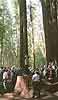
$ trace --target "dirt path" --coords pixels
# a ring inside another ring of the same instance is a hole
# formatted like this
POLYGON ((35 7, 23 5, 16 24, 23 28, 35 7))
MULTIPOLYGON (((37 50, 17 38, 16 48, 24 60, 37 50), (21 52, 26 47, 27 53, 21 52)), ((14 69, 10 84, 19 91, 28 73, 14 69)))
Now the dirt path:
POLYGON ((54 93, 49 93, 45 91, 42 91, 41 93, 41 97, 37 99, 29 98, 30 99, 23 98, 19 96, 14 96, 14 94, 12 93, 7 93, 2 96, 0 94, 0 100, 58 100, 58 91, 54 93))

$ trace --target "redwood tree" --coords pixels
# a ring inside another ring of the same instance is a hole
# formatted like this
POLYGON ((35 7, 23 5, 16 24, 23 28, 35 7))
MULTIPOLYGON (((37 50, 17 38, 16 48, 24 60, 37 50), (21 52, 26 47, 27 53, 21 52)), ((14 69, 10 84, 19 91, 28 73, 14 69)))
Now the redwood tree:
POLYGON ((23 67, 26 65, 24 64, 28 65, 28 44, 27 31, 27 18, 26 5, 26 0, 20 0, 19 4, 20 10, 20 66, 23 67))

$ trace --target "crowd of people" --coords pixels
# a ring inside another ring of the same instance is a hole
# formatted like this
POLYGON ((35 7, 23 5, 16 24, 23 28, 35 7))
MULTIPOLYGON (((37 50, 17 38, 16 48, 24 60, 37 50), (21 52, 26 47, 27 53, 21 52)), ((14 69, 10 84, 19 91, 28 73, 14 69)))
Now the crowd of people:
POLYGON ((25 97, 28 96, 29 96, 29 90, 27 82, 28 83, 29 83, 28 80, 29 75, 32 76, 32 74, 30 70, 26 67, 25 68, 15 67, 10 67, 12 68, 8 67, 1 67, 0 70, 0 93, 4 94, 6 92, 14 92, 18 94, 19 94, 24 97, 25 95, 25 97), (26 78, 27 78, 27 79, 26 80, 26 78))
POLYGON ((33 90, 33 98, 36 97, 40 97, 40 83, 42 79, 48 80, 49 81, 53 80, 53 81, 57 79, 58 79, 58 67, 56 63, 54 62, 49 62, 49 64, 47 65, 42 66, 42 65, 34 70, 30 70, 32 69, 26 67, 22 69, 23 68, 17 67, 10 67, 12 68, 8 67, 0 67, 0 93, 6 92, 10 92, 14 91, 18 93, 19 94, 24 97, 25 96, 30 96, 29 93, 29 83, 33 83, 31 85, 33 86, 31 86, 33 90))
POLYGON ((13 91, 16 81, 17 73, 15 69, 14 68, 6 67, 1 67, 0 70, 0 92, 4 93, 2 92, 8 92, 13 91))
POLYGON ((58 79, 58 65, 53 61, 54 62, 49 62, 49 64, 48 65, 44 65, 44 67, 41 67, 40 74, 41 72, 41 77, 48 80, 54 80, 58 79))

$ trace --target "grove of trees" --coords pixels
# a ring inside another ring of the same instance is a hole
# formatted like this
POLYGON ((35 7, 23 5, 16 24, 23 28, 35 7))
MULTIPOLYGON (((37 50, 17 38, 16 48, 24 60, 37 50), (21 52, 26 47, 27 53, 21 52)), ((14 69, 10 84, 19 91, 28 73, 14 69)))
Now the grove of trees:
POLYGON ((58 63, 58 1, 56 0, 23 0, 0 0, 0 66, 10 66, 10 67, 14 65, 18 67, 20 66, 22 67, 27 66, 31 66, 35 69, 38 65, 43 64, 52 60, 56 60, 58 63))

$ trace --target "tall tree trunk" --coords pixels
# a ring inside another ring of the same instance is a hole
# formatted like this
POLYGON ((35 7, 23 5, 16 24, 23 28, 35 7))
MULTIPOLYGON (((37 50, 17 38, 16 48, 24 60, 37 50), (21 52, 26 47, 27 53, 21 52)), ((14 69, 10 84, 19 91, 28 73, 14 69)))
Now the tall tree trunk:
POLYGON ((1 66, 3 66, 3 34, 2 32, 1 41, 1 66))
POLYGON ((3 17, 4 13, 3 15, 3 9, 1 9, 2 20, 0 21, 2 22, 1 25, 1 34, 0 32, 1 36, 0 39, 1 37, 1 61, 0 62, 1 66, 3 66, 3 62, 4 64, 3 59, 3 44, 4 32, 5 32, 4 27, 4 15, 3 17))
POLYGON ((35 49, 34 36, 33 27, 33 23, 32 10, 32 6, 30 1, 30 16, 32 27, 32 41, 33 53, 33 67, 35 70, 35 49))
POLYGON ((57 17, 58 15, 57 14, 58 6, 57 8, 58 4, 57 6, 57 0, 54 0, 55 13, 54 13, 55 25, 56 29, 55 33, 56 37, 56 41, 55 54, 55 58, 58 64, 58 26, 57 19, 58 21, 57 17))
MULTIPOLYGON (((44 25, 45 34, 46 48, 47 62, 52 61, 50 60, 55 60, 55 58, 57 62, 58 60, 58 31, 57 18, 57 0, 46 0, 46 6, 45 6, 46 8, 45 12, 46 10, 45 16, 43 11, 43 15, 44 25)), ((42 0, 40 1, 44 2, 42 0)), ((43 5, 42 6, 43 8, 43 5)))
POLYGON ((19 4, 20 8, 20 66, 23 67, 25 66, 25 62, 26 60, 26 65, 28 65, 28 45, 27 32, 27 21, 26 8, 26 0, 20 0, 19 4))
POLYGON ((23 35, 23 0, 20 0, 19 4, 20 10, 20 66, 23 67, 24 67, 24 54, 23 49, 24 51, 23 44, 24 46, 23 35))
POLYGON ((50 46, 49 42, 50 44, 49 40, 50 42, 49 35, 51 33, 48 32, 49 30, 48 31, 49 21, 51 17, 50 14, 50 4, 49 0, 48 1, 46 0, 46 5, 44 1, 45 0, 41 0, 42 7, 43 15, 43 22, 44 26, 45 38, 46 48, 46 52, 47 64, 49 62, 51 54, 50 53, 50 46))
POLYGON ((23 34, 24 46, 24 53, 25 61, 25 65, 28 66, 28 43, 27 30, 27 17, 26 4, 26 0, 23 0, 23 9, 24 7, 23 16, 23 34))

